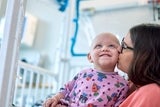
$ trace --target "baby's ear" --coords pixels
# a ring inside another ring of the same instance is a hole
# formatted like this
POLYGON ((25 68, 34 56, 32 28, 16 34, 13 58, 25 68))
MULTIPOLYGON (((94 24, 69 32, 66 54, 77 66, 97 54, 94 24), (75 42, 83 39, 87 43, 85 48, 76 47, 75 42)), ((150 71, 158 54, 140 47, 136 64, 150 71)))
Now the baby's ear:
POLYGON ((87 55, 87 57, 89 62, 92 63, 93 62, 91 56, 89 52, 87 55))

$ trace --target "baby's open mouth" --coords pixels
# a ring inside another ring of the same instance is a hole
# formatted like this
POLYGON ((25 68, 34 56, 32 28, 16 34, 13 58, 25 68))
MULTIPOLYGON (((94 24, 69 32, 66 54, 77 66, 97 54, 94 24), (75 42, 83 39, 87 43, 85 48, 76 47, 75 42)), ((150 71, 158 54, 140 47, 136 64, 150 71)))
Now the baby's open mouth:
POLYGON ((100 57, 102 56, 106 56, 111 57, 111 55, 109 54, 101 54, 100 57))

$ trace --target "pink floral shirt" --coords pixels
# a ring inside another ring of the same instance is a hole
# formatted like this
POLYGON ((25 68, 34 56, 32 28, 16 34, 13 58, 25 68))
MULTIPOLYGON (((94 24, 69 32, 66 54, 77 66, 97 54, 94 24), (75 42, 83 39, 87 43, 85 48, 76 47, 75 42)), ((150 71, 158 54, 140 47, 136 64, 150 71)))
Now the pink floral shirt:
POLYGON ((126 80, 120 76, 115 72, 104 72, 95 70, 90 68, 91 69, 86 69, 82 71, 75 76, 73 80, 67 83, 64 88, 61 88, 61 93, 65 95, 65 101, 66 99, 69 103, 69 107, 118 107, 119 105, 126 97, 128 89, 128 85, 126 80))

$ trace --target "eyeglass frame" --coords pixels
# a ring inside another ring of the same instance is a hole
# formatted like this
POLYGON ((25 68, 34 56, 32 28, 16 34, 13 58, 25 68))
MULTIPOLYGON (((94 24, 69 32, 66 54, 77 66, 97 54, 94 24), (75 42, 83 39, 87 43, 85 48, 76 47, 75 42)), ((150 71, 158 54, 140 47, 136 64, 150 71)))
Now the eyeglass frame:
POLYGON ((122 53, 124 49, 134 50, 134 48, 129 46, 124 42, 124 37, 121 42, 121 52, 119 53, 122 53))

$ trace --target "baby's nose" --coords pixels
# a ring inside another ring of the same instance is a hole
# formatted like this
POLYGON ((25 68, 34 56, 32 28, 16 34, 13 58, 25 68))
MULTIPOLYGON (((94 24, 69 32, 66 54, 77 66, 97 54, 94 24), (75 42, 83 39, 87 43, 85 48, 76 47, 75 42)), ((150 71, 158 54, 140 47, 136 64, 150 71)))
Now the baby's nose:
POLYGON ((107 46, 103 46, 102 49, 102 51, 107 51, 109 48, 107 46))

